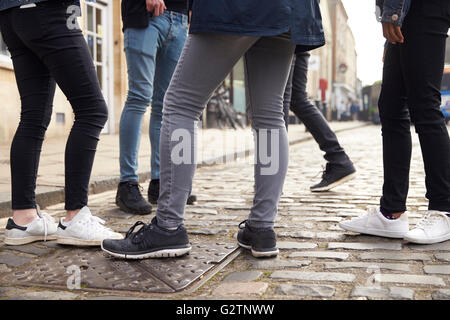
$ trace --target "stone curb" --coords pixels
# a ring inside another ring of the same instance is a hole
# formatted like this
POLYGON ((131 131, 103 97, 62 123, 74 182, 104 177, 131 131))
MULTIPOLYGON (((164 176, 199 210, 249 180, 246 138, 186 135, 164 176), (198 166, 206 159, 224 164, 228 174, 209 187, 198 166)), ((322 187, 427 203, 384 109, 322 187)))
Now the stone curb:
MULTIPOLYGON (((92 195, 116 189, 120 179, 118 175, 118 176, 101 179, 93 177, 91 180, 89 187, 89 194, 92 195)), ((36 200, 42 208, 59 203, 64 202, 64 188, 55 187, 55 190, 42 192, 36 194, 36 200)), ((198 163, 197 168, 212 166, 222 162, 226 159, 229 162, 231 158, 234 161, 240 158, 254 154, 254 149, 252 148, 246 150, 223 155, 223 156, 203 160, 202 162, 198 163)), ((10 216, 12 211, 11 208, 11 201, 0 202, 0 218, 5 218, 10 216)), ((336 133, 353 130, 372 125, 371 121, 363 123, 359 122, 354 126, 333 131, 336 133)), ((311 136, 290 140, 288 145, 293 145, 308 141, 314 138, 311 136)), ((141 183, 150 179, 150 171, 139 173, 139 180, 141 183)))

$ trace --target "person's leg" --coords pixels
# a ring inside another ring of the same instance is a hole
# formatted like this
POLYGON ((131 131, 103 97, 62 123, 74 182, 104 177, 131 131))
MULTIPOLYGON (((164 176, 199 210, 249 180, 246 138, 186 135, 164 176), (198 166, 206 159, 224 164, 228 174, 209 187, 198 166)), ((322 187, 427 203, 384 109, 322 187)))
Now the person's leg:
POLYGON ((308 62, 310 55, 307 51, 303 53, 297 53, 295 63, 292 87, 291 109, 310 132, 322 151, 325 152, 324 158, 331 164, 343 167, 351 165, 352 163, 342 147, 341 147, 335 134, 330 128, 328 123, 318 108, 311 103, 306 92, 308 67, 308 62))
POLYGON ((393 238, 403 238, 409 230, 409 225, 407 215, 403 214, 406 209, 406 200, 408 191, 411 154, 412 146, 410 128, 410 120, 406 97, 406 89, 404 85, 403 61, 402 61, 400 45, 394 45, 388 44, 384 61, 382 87, 378 105, 382 129, 384 177, 383 192, 380 201, 380 207, 369 207, 367 214, 345 221, 340 221, 339 226, 345 230, 360 233, 393 238))
POLYGON ((405 236, 406 240, 414 243, 429 244, 450 240, 450 169, 448 165, 450 161, 450 141, 444 117, 440 109, 441 101, 441 93, 440 93, 444 63, 447 34, 450 26, 450 2, 442 0, 418 1, 412 3, 411 9, 403 29, 406 41, 402 48, 402 57, 405 62, 406 85, 410 107, 411 117, 419 137, 425 171, 426 196, 429 200, 429 211, 419 223, 409 232, 405 236))
POLYGON ((160 153, 160 194, 156 216, 149 226, 142 227, 135 235, 119 241, 109 240, 104 241, 102 247, 104 251, 114 256, 124 258, 152 258, 184 255, 191 250, 186 230, 183 224, 186 201, 191 189, 196 165, 195 160, 195 128, 206 103, 214 91, 226 77, 242 55, 257 41, 258 37, 209 34, 190 34, 187 40, 164 99, 163 118, 161 130, 160 153))
POLYGON ((129 88, 126 102, 121 115, 120 124, 120 182, 138 182, 137 167, 138 169, 138 154, 140 142, 142 123, 143 116, 151 102, 155 73, 157 52, 161 42, 161 37, 157 21, 152 19, 147 29, 136 29, 130 28, 125 30, 124 36, 125 52, 127 61, 128 79, 129 88))
POLYGON ((13 220, 20 225, 26 225, 37 217, 35 194, 37 175, 41 150, 46 130, 51 118, 55 84, 47 68, 33 52, 29 49, 25 45, 15 32, 9 22, 11 14, 3 13, 1 17, 1 32, 11 54, 17 85, 21 99, 21 112, 20 121, 11 145, 10 157, 11 175, 13 220))
MULTIPOLYGON (((151 146, 151 179, 148 191, 148 198, 150 203, 156 204, 159 197, 160 183, 160 160, 159 156, 160 146, 160 135, 162 122, 163 106, 164 97, 183 49, 187 36, 187 16, 179 13, 171 12, 166 15, 166 19, 170 22, 170 27, 162 46, 158 53, 157 60, 154 83, 154 87, 151 112, 149 133, 151 146)), ((197 199, 191 195, 186 203, 191 204, 197 199)))
POLYGON ((255 194, 252 209, 247 223, 253 228, 272 228, 277 212, 278 201, 281 195, 288 164, 289 152, 289 146, 284 119, 283 104, 283 98, 295 48, 288 39, 276 37, 260 38, 245 55, 245 71, 249 93, 252 121, 255 137, 255 194))
POLYGON ((162 120, 163 101, 166 92, 171 80, 182 51, 187 37, 187 16, 175 13, 172 13, 166 17, 170 22, 169 30, 158 54, 154 81, 154 85, 151 112, 149 132, 151 147, 151 179, 159 179, 160 175, 160 162, 159 157, 160 135, 162 120))
POLYGON ((384 62, 382 87, 378 104, 382 130, 384 179, 382 196, 380 200, 381 212, 387 216, 398 213, 403 213, 406 209, 406 202, 409 185, 409 176, 412 146, 410 127, 410 117, 407 104, 406 95, 406 89, 404 85, 405 78, 403 72, 401 51, 399 46, 389 44, 387 48, 384 62))
POLYGON ((426 177, 425 181, 427 190, 426 196, 429 200, 429 210, 450 212, 450 148, 450 142, 444 116, 440 110, 441 100, 441 93, 440 93, 444 64, 447 33, 450 25, 450 19, 448 11, 449 5, 447 1, 436 0, 431 2, 419 1, 422 6, 415 4, 411 7, 411 11, 403 29, 407 40, 401 48, 402 57, 405 67, 405 77, 411 117, 419 137, 425 169, 426 177))
MULTIPOLYGON (((126 103, 122 112, 120 123, 120 163, 121 181, 118 186, 116 198, 116 205, 120 207, 122 211, 135 214, 149 214, 153 208, 150 204, 141 194, 141 189, 138 183, 138 155, 140 143, 142 120, 148 106, 152 101, 152 111, 163 103, 154 95, 154 84, 156 80, 156 71, 161 63, 157 58, 167 42, 167 35, 170 31, 171 25, 167 13, 160 16, 150 18, 149 27, 142 29, 129 28, 125 30, 124 40, 126 57, 127 57, 129 89, 126 103), (153 101, 150 100, 153 94, 153 101)), ((154 128, 153 114, 150 119, 150 131, 154 128)), ((151 156, 154 157, 155 151, 152 144, 151 156)), ((150 139, 152 142, 152 134, 150 133, 150 139)), ((152 165, 152 176, 154 170, 152 165)))
POLYGON ((145 54, 127 45, 136 38, 143 41, 146 37, 138 37, 143 31, 135 29, 127 29, 125 32, 125 54, 127 62, 128 76, 128 93, 126 102, 122 112, 119 124, 119 147, 120 181, 118 185, 115 201, 116 205, 124 212, 138 215, 151 213, 152 207, 144 198, 142 195, 137 172, 138 168, 138 155, 140 143, 142 120, 147 108, 150 103, 150 96, 152 89, 154 65, 154 56, 145 54))
POLYGON ((97 78, 97 74, 86 42, 80 30, 69 30, 66 26, 66 16, 59 13, 65 9, 57 8, 53 14, 53 10, 47 11, 48 31, 45 36, 37 41, 30 41, 29 45, 37 54, 49 70, 52 76, 68 99, 73 109, 75 116, 75 120, 69 135, 65 151, 65 210, 74 211, 81 209, 88 204, 88 191, 90 177, 100 133, 106 123, 108 115, 108 110, 97 78))
POLYGON ((256 257, 272 257, 277 255, 279 251, 276 245, 276 235, 273 227, 288 165, 289 151, 289 146, 284 117, 286 113, 286 91, 291 73, 294 47, 284 35, 279 37, 262 38, 245 54, 245 74, 248 103, 253 129, 255 145, 255 165, 254 169, 255 183, 255 194, 249 218, 240 224, 237 239, 239 246, 251 250, 252 255, 256 257))

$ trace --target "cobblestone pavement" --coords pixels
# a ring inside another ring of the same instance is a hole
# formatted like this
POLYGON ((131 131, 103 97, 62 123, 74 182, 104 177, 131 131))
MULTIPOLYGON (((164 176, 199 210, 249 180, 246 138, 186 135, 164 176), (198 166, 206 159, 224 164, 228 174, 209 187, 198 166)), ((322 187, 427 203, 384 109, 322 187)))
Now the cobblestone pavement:
MULTIPOLYGON (((450 299, 450 242, 426 246, 412 245, 400 240, 392 240, 346 232, 338 227, 338 222, 364 213, 366 206, 378 204, 382 182, 381 138, 380 128, 374 125, 338 134, 342 144, 356 165, 359 174, 354 180, 327 193, 309 193, 309 186, 320 178, 321 166, 324 162, 320 151, 314 141, 300 143, 290 147, 290 164, 276 224, 280 254, 276 259, 255 260, 245 251, 195 291, 187 291, 179 295, 164 295, 142 294, 122 296, 106 291, 92 292, 81 289, 60 291, 48 289, 10 287, 0 283, 0 298, 29 299, 37 298, 60 299, 154 298, 175 299, 348 299, 450 299)), ((239 222, 246 219, 252 202, 253 182, 253 169, 247 158, 233 163, 200 168, 196 173, 193 193, 197 195, 199 200, 197 204, 186 208, 186 224, 191 240, 207 243, 229 242, 233 244, 239 222)), ((0 246, 0 278, 19 267, 61 249, 51 243, 36 244, 15 248, 0 246)), ((422 216, 426 207, 423 166, 418 140, 415 136, 408 204, 410 223, 415 224, 422 216)), ((149 221, 152 216, 136 217, 122 213, 116 209, 114 204, 115 190, 91 196, 90 206, 94 213, 106 219, 108 224, 123 233, 137 220, 149 221)), ((62 204, 46 208, 52 215, 61 216, 62 204)))

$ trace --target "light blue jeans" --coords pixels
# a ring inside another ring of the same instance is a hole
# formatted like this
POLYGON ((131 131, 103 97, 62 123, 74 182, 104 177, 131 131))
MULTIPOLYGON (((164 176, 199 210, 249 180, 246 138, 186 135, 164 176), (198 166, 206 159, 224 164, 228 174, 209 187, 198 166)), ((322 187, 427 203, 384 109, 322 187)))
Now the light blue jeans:
POLYGON ((124 44, 127 63, 129 88, 126 102, 120 120, 120 182, 129 181, 137 182, 138 156, 143 116, 151 103, 151 112, 149 132, 151 147, 151 179, 159 179, 160 175, 159 144, 164 96, 173 74, 187 37, 187 16, 176 12, 165 11, 163 15, 150 18, 149 26, 144 29, 127 28, 124 33, 124 44))

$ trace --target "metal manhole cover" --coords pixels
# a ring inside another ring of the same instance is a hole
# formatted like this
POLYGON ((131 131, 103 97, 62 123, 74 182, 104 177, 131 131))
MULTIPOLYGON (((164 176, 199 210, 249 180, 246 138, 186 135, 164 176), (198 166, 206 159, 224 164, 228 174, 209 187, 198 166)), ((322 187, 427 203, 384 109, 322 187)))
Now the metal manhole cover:
POLYGON ((198 243, 192 243, 192 249, 189 255, 179 258, 151 259, 134 261, 115 259, 97 249, 63 249, 50 256, 36 259, 33 263, 17 269, 2 278, 3 283, 27 286, 39 286, 67 288, 67 283, 73 272, 73 268, 80 270, 81 285, 82 289, 100 289, 157 293, 173 293, 184 289, 201 278, 201 277, 226 260, 237 248, 235 244, 225 243, 198 243))

